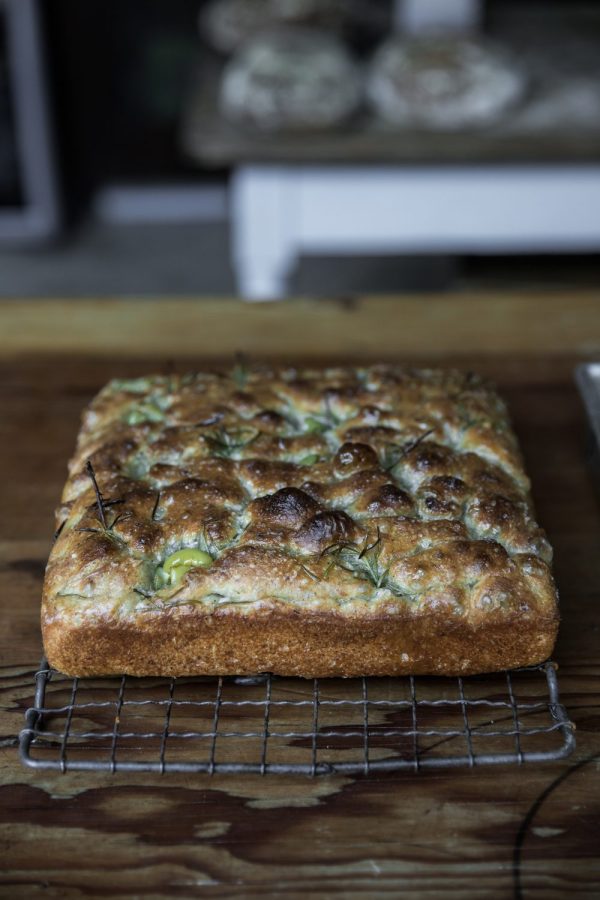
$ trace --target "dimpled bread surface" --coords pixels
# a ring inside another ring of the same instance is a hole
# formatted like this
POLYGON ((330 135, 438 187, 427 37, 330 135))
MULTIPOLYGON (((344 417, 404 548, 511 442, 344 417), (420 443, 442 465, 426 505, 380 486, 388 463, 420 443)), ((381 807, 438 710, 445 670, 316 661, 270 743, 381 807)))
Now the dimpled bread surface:
POLYGON ((136 675, 250 674, 263 671, 308 677, 411 674, 469 674, 539 663, 551 654, 558 625, 557 595, 550 569, 551 548, 534 518, 526 476, 504 404, 490 385, 472 373, 382 366, 313 369, 250 367, 239 364, 229 371, 111 380, 87 408, 57 516, 58 533, 46 571, 42 609, 44 646, 51 665, 69 675, 131 674, 136 675), (165 560, 183 547, 200 549, 210 564, 189 568, 175 584, 160 579, 165 560))

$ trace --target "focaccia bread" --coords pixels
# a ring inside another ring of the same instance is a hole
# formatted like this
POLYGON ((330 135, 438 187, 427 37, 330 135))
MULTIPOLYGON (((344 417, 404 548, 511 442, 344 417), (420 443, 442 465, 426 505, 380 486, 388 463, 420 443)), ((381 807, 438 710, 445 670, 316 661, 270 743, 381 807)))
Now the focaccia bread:
POLYGON ((367 80, 367 96, 378 116, 392 126, 450 131, 493 125, 523 98, 527 84, 526 73, 504 48, 481 38, 426 36, 408 38, 394 34, 380 46, 370 64, 367 80))
POLYGON ((233 122, 266 131, 327 129, 341 123, 355 112, 362 99, 362 84, 358 69, 342 42, 328 32, 288 27, 261 34, 243 46, 224 68, 219 100, 222 113, 233 122))
POLYGON ((331 31, 342 31, 351 24, 352 14, 356 12, 356 0, 351 5, 344 0, 212 0, 207 4, 202 6, 199 18, 200 32, 216 50, 227 55, 231 54, 246 42, 262 32, 281 25, 295 26, 307 26, 327 29, 331 31))
POLYGON ((503 403, 490 386, 473 374, 383 366, 326 369, 248 368, 239 364, 232 371, 112 380, 86 410, 58 517, 59 532, 46 570, 42 615, 44 645, 50 664, 69 675, 131 674, 136 675, 244 674, 266 671, 310 677, 436 673, 449 675, 484 672, 540 662, 551 654, 558 625, 557 596, 550 569, 551 548, 533 517, 528 482, 503 403))

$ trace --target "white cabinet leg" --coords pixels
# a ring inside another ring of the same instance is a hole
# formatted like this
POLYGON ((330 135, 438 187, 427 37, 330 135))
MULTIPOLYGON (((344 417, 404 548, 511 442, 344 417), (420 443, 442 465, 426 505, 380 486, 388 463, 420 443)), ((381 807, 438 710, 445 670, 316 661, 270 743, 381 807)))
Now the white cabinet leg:
POLYGON ((289 263, 263 256, 250 255, 243 257, 238 257, 235 264, 235 271, 237 290, 238 295, 245 300, 252 301, 277 300, 286 296, 287 288, 287 275, 289 263))
POLYGON ((265 300, 278 299, 285 296, 287 276, 293 263, 295 241, 291 226, 295 219, 295 200, 293 183, 285 169, 274 167, 260 167, 249 166, 238 169, 233 175, 231 185, 231 215, 233 264, 237 282, 238 293, 244 298, 250 300, 265 300))

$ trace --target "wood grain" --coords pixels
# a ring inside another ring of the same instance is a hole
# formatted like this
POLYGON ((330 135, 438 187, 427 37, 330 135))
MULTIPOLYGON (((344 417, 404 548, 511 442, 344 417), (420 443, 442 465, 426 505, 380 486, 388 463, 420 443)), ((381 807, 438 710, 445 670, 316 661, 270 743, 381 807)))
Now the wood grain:
POLYGON ((557 355, 591 355, 600 352, 600 312, 595 291, 519 293, 504 294, 480 293, 453 295, 409 295, 398 297, 361 297, 332 300, 291 300, 250 304, 230 299, 186 298, 134 300, 112 299, 0 301, 0 352, 4 357, 41 352, 59 357, 65 354, 92 354, 108 357, 158 357, 161 361, 182 356, 211 359, 242 351, 254 356, 350 359, 358 360, 407 355, 433 358, 445 355, 464 356, 487 353, 557 355))
MULTIPOLYGON (((165 365, 162 348, 145 351, 138 336, 138 358, 124 359, 125 345, 112 356, 96 335, 93 356, 60 356, 45 338, 52 355, 15 359, 18 348, 32 350, 43 333, 36 326, 31 344, 8 335, 0 368, 0 466, 4 476, 0 525, 0 688, 3 700, 0 716, 0 897, 175 897, 344 896, 491 897, 596 897, 600 888, 600 867, 597 836, 600 823, 600 512, 584 463, 585 427, 583 412, 571 376, 575 350, 559 356, 558 331, 549 340, 552 359, 534 342, 528 355, 461 357, 455 361, 494 376, 508 401, 532 476, 538 514, 555 548, 563 621, 556 654, 563 700, 577 726, 577 750, 569 760, 536 766, 363 777, 290 778, 69 774, 63 776, 23 769, 16 756, 16 737, 32 695, 32 678, 40 653, 38 619, 41 582, 52 529, 52 509, 60 492, 82 405, 110 375, 138 373, 165 365)), ((223 345, 215 341, 206 356, 225 355, 242 337, 253 308, 246 307, 223 345)), ((293 311, 280 340, 292 357, 298 313, 293 311)), ((446 326, 444 317, 428 319, 428 328, 436 333, 446 326)), ((452 361, 439 342, 430 358, 452 361)), ((129 328, 130 308, 115 318, 129 328)), ((61 341, 57 324, 54 333, 62 353, 71 339, 61 341)), ((591 341, 597 333, 586 301, 591 341)), ((345 354, 351 350, 346 334, 339 345, 345 354)), ((207 342, 192 361, 200 366, 207 342)), ((193 363, 179 355, 177 369, 193 363)), ((423 346, 411 356, 426 359, 423 346)), ((282 304, 275 318, 285 323, 282 304)), ((391 337, 384 346, 393 355, 391 337)), ((456 334, 446 344, 456 346, 456 334)))

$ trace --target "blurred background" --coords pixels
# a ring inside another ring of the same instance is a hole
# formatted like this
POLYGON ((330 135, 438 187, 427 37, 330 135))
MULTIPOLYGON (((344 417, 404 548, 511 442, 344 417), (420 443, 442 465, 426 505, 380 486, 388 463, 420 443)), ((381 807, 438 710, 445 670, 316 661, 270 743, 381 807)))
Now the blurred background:
POLYGON ((600 265, 600 4, 565 0, 237 0, 85 0, 0 0, 0 296, 240 295, 253 300, 289 295, 334 296, 362 293, 599 284, 600 265))

